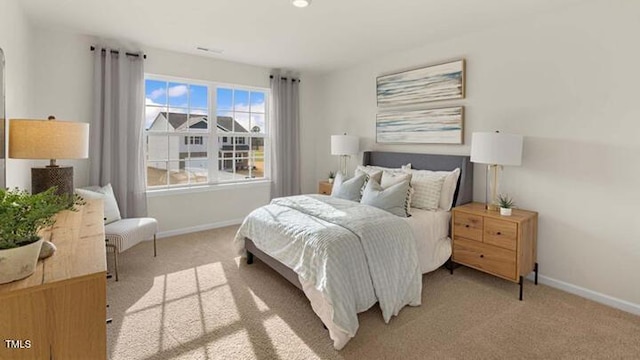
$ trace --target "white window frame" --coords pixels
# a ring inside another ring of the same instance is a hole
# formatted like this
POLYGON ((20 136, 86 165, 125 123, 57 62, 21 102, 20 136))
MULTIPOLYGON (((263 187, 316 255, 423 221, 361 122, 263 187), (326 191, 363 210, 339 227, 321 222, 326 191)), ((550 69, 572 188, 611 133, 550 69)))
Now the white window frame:
MULTIPOLYGON (((157 193, 166 192, 173 192, 182 190, 195 189, 199 191, 206 187, 221 185, 227 186, 237 184, 243 184, 247 185, 253 183, 260 184, 271 181, 271 158, 270 118, 270 110, 269 105, 271 93, 269 88, 200 80, 149 73, 144 73, 145 85, 147 80, 152 80, 202 86, 206 86, 208 93, 208 128, 206 132, 189 133, 185 132, 156 131, 150 132, 154 135, 165 136, 177 135, 182 136, 200 136, 208 138, 207 154, 208 182, 204 183, 172 184, 149 186, 145 184, 147 192, 157 193), (251 133, 250 128, 248 133, 230 133, 218 134, 217 119, 217 88, 222 88, 260 92, 265 93, 265 128, 262 134, 251 133), (229 139, 239 137, 264 138, 264 176, 260 178, 251 178, 227 180, 220 180, 219 173, 218 138, 226 135, 229 139)), ((146 146, 145 148, 145 171, 149 160, 146 146)), ((145 144, 148 140, 149 132, 145 129, 145 144)), ((166 161, 174 161, 167 158, 166 161)), ((169 108, 167 103, 167 112, 169 108)))

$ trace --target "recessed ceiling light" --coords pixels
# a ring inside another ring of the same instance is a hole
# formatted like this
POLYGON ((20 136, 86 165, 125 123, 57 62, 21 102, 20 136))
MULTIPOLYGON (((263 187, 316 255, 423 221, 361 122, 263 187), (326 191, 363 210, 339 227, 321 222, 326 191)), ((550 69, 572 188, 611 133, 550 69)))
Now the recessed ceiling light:
POLYGON ((198 47, 195 49, 202 51, 218 54, 221 54, 225 51, 221 49, 210 48, 198 47))
POLYGON ((292 0, 291 2, 293 6, 300 8, 303 8, 308 6, 311 4, 311 0, 292 0))

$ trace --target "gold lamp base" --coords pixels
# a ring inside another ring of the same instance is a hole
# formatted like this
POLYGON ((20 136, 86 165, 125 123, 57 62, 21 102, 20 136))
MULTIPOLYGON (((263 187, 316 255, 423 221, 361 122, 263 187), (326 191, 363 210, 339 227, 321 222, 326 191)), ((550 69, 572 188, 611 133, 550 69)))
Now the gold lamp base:
POLYGON ((491 204, 487 203, 486 206, 486 210, 491 211, 497 211, 501 208, 499 206, 495 204, 491 204))

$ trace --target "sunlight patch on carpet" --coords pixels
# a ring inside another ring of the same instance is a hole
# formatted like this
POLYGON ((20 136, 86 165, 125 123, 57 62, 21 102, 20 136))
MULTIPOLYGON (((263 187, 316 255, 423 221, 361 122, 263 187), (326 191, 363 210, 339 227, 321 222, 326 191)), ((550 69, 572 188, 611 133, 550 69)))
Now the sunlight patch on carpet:
POLYGON ((157 353, 179 346, 179 344, 168 334, 162 331, 161 316, 162 309, 159 305, 149 309, 126 315, 123 320, 115 347, 114 353, 119 354, 127 354, 131 360, 138 359, 145 359, 157 353), (134 353, 136 357, 131 357, 134 353))
POLYGON ((257 358, 253 351, 250 339, 247 330, 241 330, 224 337, 211 342, 207 343, 202 346, 174 357, 174 359, 187 360, 197 360, 232 359, 246 359, 257 358))
POLYGON ((195 340, 212 331, 235 323, 240 321, 240 315, 229 287, 223 286, 200 294, 200 296, 194 295, 178 300, 166 303, 164 313, 164 326, 172 332, 170 333, 182 343, 195 340))
POLYGON ((282 359, 321 359, 296 333, 284 320, 277 316, 272 316, 264 321, 263 325, 279 358, 282 359))

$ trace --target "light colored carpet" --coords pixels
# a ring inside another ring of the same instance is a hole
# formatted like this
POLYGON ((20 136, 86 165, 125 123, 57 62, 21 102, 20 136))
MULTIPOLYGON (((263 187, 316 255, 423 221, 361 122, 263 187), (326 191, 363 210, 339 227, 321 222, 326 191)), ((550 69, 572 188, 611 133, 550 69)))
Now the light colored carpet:
POLYGON ((158 258, 153 258, 152 244, 148 241, 131 249, 120 256, 120 281, 108 280, 109 315, 114 319, 108 327, 108 355, 112 359, 387 359, 531 359, 640 358, 640 318, 542 285, 525 284, 525 301, 517 300, 518 285, 463 267, 458 268, 453 276, 442 268, 423 277, 423 304, 419 307, 408 307, 385 325, 377 305, 359 316, 360 328, 355 338, 340 352, 334 350, 327 332, 313 312, 304 294, 258 260, 251 266, 233 255, 230 245, 236 226, 158 240, 158 258))

